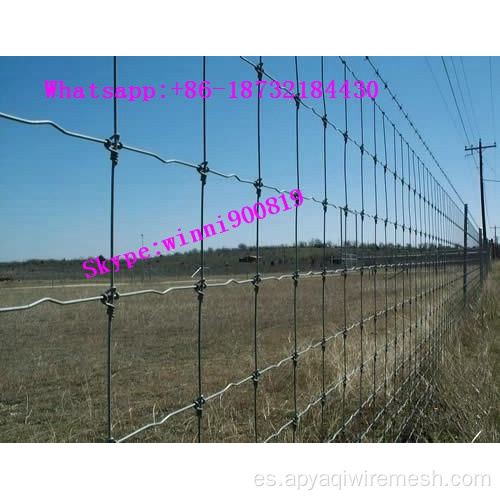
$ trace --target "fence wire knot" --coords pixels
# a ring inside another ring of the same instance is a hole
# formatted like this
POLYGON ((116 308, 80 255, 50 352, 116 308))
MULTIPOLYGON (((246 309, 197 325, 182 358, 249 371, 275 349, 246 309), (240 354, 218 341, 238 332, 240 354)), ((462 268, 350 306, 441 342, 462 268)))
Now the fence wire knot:
POLYGON ((323 352, 326 350, 326 346, 327 342, 325 338, 323 338, 321 342, 321 348, 323 352))
POLYGON ((256 190, 257 196, 260 198, 263 185, 262 177, 261 179, 260 177, 253 183, 256 190))
POLYGON ((257 292, 258 292, 260 284, 262 280, 260 272, 252 278, 252 284, 254 285, 256 293, 257 292))
POLYGON ((199 300, 202 300, 204 295, 204 291, 207 287, 206 280, 203 278, 198 281, 195 286, 195 290, 198 295, 199 300))
POLYGON ((202 418, 203 406, 205 403, 206 402, 202 394, 194 401, 194 409, 195 409, 198 416, 198 417, 202 418))
POLYGON ((118 151, 124 147, 120 140, 120 135, 116 134, 105 140, 104 146, 110 153, 110 158, 114 163, 118 163, 118 151))
POLYGON ((204 161, 198 165, 197 170, 200 174, 200 179, 203 185, 206 183, 207 175, 210 170, 209 170, 208 166, 208 162, 204 161))
POLYGON ((252 374, 252 380, 255 387, 257 387, 259 380, 261 374, 259 370, 257 368, 252 374))
POLYGON ((101 301, 107 308, 107 313, 110 318, 114 317, 115 304, 113 304, 113 300, 119 300, 119 294, 116 290, 116 287, 110 287, 106 292, 102 293, 101 297, 101 301))
POLYGON ((257 71, 258 80, 261 81, 263 76, 263 62, 259 62, 255 67, 256 73, 257 71))

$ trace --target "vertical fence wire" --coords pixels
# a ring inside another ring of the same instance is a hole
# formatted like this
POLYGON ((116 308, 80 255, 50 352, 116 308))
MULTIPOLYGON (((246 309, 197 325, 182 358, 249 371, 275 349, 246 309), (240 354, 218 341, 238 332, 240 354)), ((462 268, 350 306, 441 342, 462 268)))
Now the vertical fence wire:
MULTIPOLYGON (((110 288, 103 296, 103 301, 107 308, 108 323, 107 326, 107 357, 106 361, 107 371, 107 439, 110 442, 114 441, 112 434, 112 322, 114 314, 116 290, 114 279, 114 273, 110 272, 110 288)), ((113 137, 105 144, 110 151, 111 167, 110 200, 110 256, 114 256, 114 230, 115 208, 115 170, 118 163, 119 136, 118 133, 118 113, 117 98, 115 94, 113 101, 113 137)), ((117 85, 117 56, 113 56, 113 78, 115 89, 117 85)))
MULTIPOLYGON (((205 401, 203 394, 202 375, 202 350, 203 330, 202 319, 204 294, 206 289, 204 239, 200 238, 200 278, 197 284, 196 289, 198 301, 198 325, 197 348, 198 388, 198 396, 194 403, 197 417, 198 428, 197 437, 199 444, 202 440, 202 418, 205 401)), ((198 168, 201 183, 200 194, 200 227, 203 231, 204 220, 205 200, 205 189, 208 171, 207 154, 207 134, 206 111, 206 98, 202 98, 202 162, 198 168)), ((206 57, 202 56, 202 80, 206 82, 206 57)))
MULTIPOLYGON (((298 243, 298 207, 295 203, 294 233, 295 239, 295 270, 293 280, 293 309, 294 339, 293 366, 293 399, 294 411, 292 431, 293 431, 293 442, 297 441, 296 438, 298 423, 297 390, 298 347, 297 338, 297 323, 298 319, 297 312, 297 299, 299 279, 299 266, 298 243)), ((296 163, 296 189, 300 189, 300 170, 299 147, 300 134, 299 133, 299 115, 301 102, 298 94, 294 94, 294 98, 296 106, 295 111, 295 141, 296 163)), ((298 57, 294 56, 295 67, 295 71, 297 90, 299 87, 298 57)))
MULTIPOLYGON (((423 338, 425 334, 425 319, 424 312, 426 309, 424 294, 424 269, 422 260, 420 257, 418 268, 418 284, 419 282, 418 291, 418 295, 420 310, 419 319, 420 317, 419 326, 420 338, 423 338)), ((418 217, 419 225, 419 229, 418 233, 419 237, 419 253, 424 252, 424 233, 423 229, 424 225, 422 211, 422 190, 421 179, 420 158, 417 157, 417 179, 415 182, 416 186, 418 181, 419 204, 418 217)), ((420 363, 423 364, 425 357, 421 350, 416 349, 420 356, 420 363)))
MULTIPOLYGON (((383 167, 384 177, 384 192, 385 208, 384 231, 384 250, 385 254, 384 263, 384 286, 385 304, 384 321, 385 325, 384 346, 384 405, 383 409, 384 421, 385 422, 387 418, 388 384, 387 376, 388 368, 389 342, 388 344, 389 332, 389 313, 389 298, 388 282, 389 258, 388 243, 387 228, 389 219, 388 204, 387 170, 388 166, 387 143, 385 121, 385 113, 382 113, 383 138, 384 146, 384 163, 383 167)), ((383 429, 383 440, 386 441, 386 427, 384 424, 383 429)))
MULTIPOLYGON (((323 173, 324 195, 322 204, 323 214, 323 241, 322 264, 322 323, 321 358, 321 384, 322 388, 321 397, 321 441, 326 438, 325 406, 326 404, 326 372, 325 367, 326 335, 326 278, 327 274, 326 255, 326 242, 328 198, 327 192, 327 116, 325 93, 324 91, 322 96, 323 112, 322 120, 323 130, 323 173)), ((321 80, 322 88, 325 88, 324 81, 324 57, 321 55, 321 80)))
POLYGON ((412 358, 413 353, 412 348, 412 296, 413 298, 412 289, 412 270, 410 254, 410 250, 412 242, 412 227, 411 204, 411 175, 410 152, 410 146, 406 141, 407 157, 407 190, 408 224, 408 244, 405 253, 406 267, 405 271, 408 275, 408 288, 409 292, 408 294, 409 298, 408 303, 408 323, 409 327, 408 350, 409 355, 408 372, 409 383, 408 386, 411 395, 413 387, 412 358))
MULTIPOLYGON (((345 205, 344 208, 344 215, 343 222, 341 216, 341 226, 343 225, 343 231, 341 227, 341 243, 344 269, 343 276, 343 314, 344 320, 343 343, 343 362, 344 372, 342 384, 342 429, 341 427, 342 436, 345 440, 345 433, 347 416, 346 403, 347 379, 347 337, 348 335, 347 324, 347 247, 346 243, 347 237, 348 198, 347 169, 348 124, 348 112, 347 99, 344 99, 344 122, 345 126, 344 137, 343 162, 344 196, 345 205)), ((344 82, 347 78, 346 62, 343 61, 344 73, 344 82)))
POLYGON ((377 110, 375 102, 373 98, 373 129, 374 151, 373 165, 374 181, 374 201, 375 213, 373 218, 374 224, 374 249, 373 272, 373 296, 374 304, 373 335, 374 343, 373 366, 373 398, 371 403, 372 405, 372 422, 373 430, 375 433, 376 404, 377 388, 377 357, 378 353, 377 330, 377 273, 377 262, 378 236, 377 232, 378 224, 378 197, 377 174, 377 161, 378 163, 377 153, 376 114, 377 110))
MULTIPOLYGON (((363 376, 365 367, 364 364, 364 318, 363 297, 364 293, 363 289, 364 285, 364 267, 362 264, 359 271, 360 275, 360 294, 359 298, 360 324, 359 329, 360 345, 360 349, 359 400, 359 407, 361 410, 359 414, 360 428, 360 434, 357 439, 360 440, 363 426, 364 413, 362 409, 363 399, 363 376)), ((364 130, 363 99, 360 99, 360 128, 361 136, 360 159, 360 183, 361 193, 360 233, 361 251, 364 252, 364 224, 365 214, 364 167, 364 142, 365 144, 364 130)))
MULTIPOLYGON (((402 335, 402 362, 401 375, 403 382, 405 379, 405 363, 406 359, 405 355, 406 341, 406 324, 405 320, 406 312, 405 305, 406 307, 405 296, 406 298, 405 289, 405 278, 406 270, 405 268, 406 264, 403 260, 402 275, 401 281, 402 283, 402 302, 401 311, 402 329, 401 327, 402 335)), ((402 250, 400 254, 400 259, 405 247, 405 232, 406 228, 405 223, 405 202, 404 198, 405 188, 405 180, 403 140, 401 133, 399 133, 400 143, 401 180, 401 204, 402 226, 401 225, 402 233, 402 250)))
MULTIPOLYGON (((258 368, 258 348, 257 344, 258 324, 258 294, 261 280, 260 273, 260 219, 257 215, 256 226, 256 273, 253 281, 254 289, 254 370, 253 374, 254 402, 254 436, 255 442, 258 442, 258 411, 257 407, 258 387, 259 378, 260 374, 258 368)), ((261 99, 257 96, 256 100, 257 102, 257 179, 255 183, 256 193, 256 201, 257 211, 259 210, 259 206, 263 184, 261 168, 261 99)), ((257 77, 257 81, 262 81, 263 75, 263 65, 262 56, 260 56, 258 66, 256 67, 257 77)))
MULTIPOLYGON (((394 295, 394 321, 393 325, 394 331, 394 359, 393 382, 393 394, 395 406, 399 403, 397 398, 398 392, 398 284, 397 286, 399 269, 396 269, 393 277, 394 285, 393 289, 394 295)), ((393 154, 394 168, 393 172, 394 211, 395 216, 394 221, 394 242, 393 261, 398 263, 397 244, 398 215, 397 194, 397 157, 396 134, 396 129, 393 123, 393 154)), ((390 424, 391 426, 391 438, 394 439, 393 430, 394 432, 393 420, 394 414, 391 414, 390 424)))
MULTIPOLYGON (((419 290, 418 285, 418 263, 415 256, 410 260, 414 263, 412 267, 414 279, 414 288, 412 292, 414 299, 414 317, 415 321, 414 326, 414 344, 413 349, 414 363, 413 370, 414 384, 416 384, 418 355, 417 344, 419 334, 418 323, 419 314, 418 311, 419 300, 418 293, 419 290)), ((413 212, 414 216, 413 221, 414 226, 413 231, 414 238, 413 243, 413 248, 412 252, 416 255, 418 247, 418 234, 417 188, 415 162, 415 152, 412 150, 412 162, 413 184, 413 212)))

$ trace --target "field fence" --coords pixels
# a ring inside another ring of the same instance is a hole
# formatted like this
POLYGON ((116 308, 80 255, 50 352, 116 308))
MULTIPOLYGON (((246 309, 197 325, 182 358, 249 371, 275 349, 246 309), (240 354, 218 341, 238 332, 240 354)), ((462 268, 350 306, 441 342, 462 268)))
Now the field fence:
MULTIPOLYGON (((0 308, 2 318, 49 303, 66 308, 85 303, 103 304, 107 316, 106 339, 106 429, 102 439, 120 442, 139 439, 178 420, 196 418, 196 441, 217 440, 217 426, 224 426, 224 415, 216 417, 215 405, 240 387, 248 387, 252 394, 237 410, 240 439, 257 442, 315 440, 328 441, 409 441, 417 433, 419 419, 432 401, 434 377, 467 307, 474 299, 489 270, 489 250, 464 203, 390 87, 368 57, 366 67, 371 68, 433 162, 452 189, 453 195, 440 183, 376 99, 361 99, 353 104, 344 100, 343 116, 330 120, 324 93, 319 111, 297 95, 288 103, 295 109, 295 187, 300 190, 304 168, 300 152, 301 118, 306 112, 316 117, 322 146, 323 191, 315 195, 304 194, 304 201, 315 206, 323 229, 319 269, 301 270, 299 207, 294 207, 293 266, 287 273, 261 272, 261 222, 256 219, 254 275, 245 280, 234 276, 222 282, 206 279, 206 250, 203 238, 199 243, 199 270, 193 284, 120 292, 111 271, 108 289, 93 296, 63 300, 47 296, 25 304, 0 308), (195 292, 194 305, 196 365, 195 377, 196 391, 183 403, 169 409, 120 435, 116 435, 113 380, 115 320, 126 297, 183 295, 187 289, 195 292), (207 354, 205 340, 215 334, 205 319, 207 298, 226 289, 230 295, 235 286, 251 289, 251 368, 243 377, 234 377, 227 384, 221 376, 218 390, 207 390, 206 376, 214 362, 207 354), (262 297, 273 282, 291 294, 288 342, 278 347, 287 354, 270 359, 261 335, 267 306, 262 297), (311 293, 318 328, 311 333, 302 321, 305 295, 311 293), (276 392, 266 392, 270 374, 283 371, 288 385, 276 392), (341 162, 332 163, 328 148, 330 133, 341 139, 341 162), (334 266, 327 243, 333 233, 340 238, 341 260, 334 266), (332 182, 343 184, 343 199, 328 198, 332 182), (281 409, 272 420, 261 408, 270 402, 281 409), (359 129, 348 128, 354 113, 359 129)), ((120 139, 116 96, 114 100, 113 134, 107 140, 71 131, 50 120, 30 120, 0 112, 0 118, 28 125, 46 125, 69 137, 103 146, 110 154, 110 230, 109 255, 115 255, 115 180, 120 154, 131 153, 148 156, 162 163, 191 170, 199 179, 199 225, 204 227, 208 179, 213 176, 247 185, 259 204, 265 191, 279 194, 291 192, 265 182, 261 158, 261 120, 264 101, 255 97, 257 163, 253 178, 210 168, 207 153, 207 99, 201 99, 202 151, 199 163, 165 158, 156 153, 128 145, 120 139)), ((248 78, 274 79, 263 58, 240 57, 248 69, 248 78)), ((346 58, 340 58, 344 80, 357 77, 346 58)), ((320 57, 319 78, 325 88, 325 60, 320 57)), ((207 58, 202 57, 200 77, 207 81, 207 58)), ((300 80, 299 58, 293 58, 297 88, 300 80)), ((113 61, 114 87, 118 86, 117 57, 113 61)), ((169 439, 182 440, 184 435, 174 433, 169 439)))

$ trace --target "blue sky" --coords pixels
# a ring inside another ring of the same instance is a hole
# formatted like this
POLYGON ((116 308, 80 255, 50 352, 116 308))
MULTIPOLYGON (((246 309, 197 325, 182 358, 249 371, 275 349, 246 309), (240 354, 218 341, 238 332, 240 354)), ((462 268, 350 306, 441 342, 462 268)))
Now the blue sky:
MULTIPOLYGON (((35 258, 77 258, 109 253, 109 210, 110 168, 109 153, 100 145, 66 137, 50 127, 24 125, 0 118, 0 166, 2 174, 0 188, 1 261, 35 258)), ((111 57, 1 57, 0 62, 1 93, 0 112, 31 119, 50 119, 70 130, 105 139, 113 134, 112 99, 46 99, 44 80, 63 80, 66 85, 88 87, 92 82, 99 88, 113 84, 113 62, 111 57)), ((179 227, 186 233, 199 226, 199 175, 192 169, 175 165, 165 165, 153 159, 122 150, 116 172, 116 225, 115 254, 138 250, 142 232, 146 246, 176 234, 179 227)), ((404 107, 480 225, 478 170, 472 158, 464 156, 465 138, 440 57, 375 57, 371 58, 404 107)), ((190 99, 166 89, 166 97, 144 101, 119 100, 119 132, 123 143, 158 153, 163 157, 198 163, 202 160, 201 99, 190 99)), ((229 91, 219 91, 207 99, 207 156, 209 168, 251 179, 257 178, 256 99, 229 99, 229 91)), ((445 58, 470 140, 476 146, 480 136, 487 145, 497 139, 493 120, 500 121, 497 101, 493 114, 490 85, 490 62, 488 57, 445 58), (464 103, 457 85, 455 69, 460 81, 464 103)), ((295 107, 292 99, 261 99, 262 121, 261 141, 262 175, 264 182, 286 189, 296 188, 295 161, 295 107)), ((202 80, 201 57, 118 58, 118 85, 145 85, 173 87, 176 81, 202 80)), ((323 134, 321 120, 308 110, 300 108, 300 186, 304 194, 323 198, 323 134)), ((255 203, 255 190, 250 186, 209 175, 206 188, 205 223, 217 221, 217 215, 255 203)), ((207 78, 213 86, 229 88, 229 81, 256 80, 255 70, 237 57, 208 57, 207 78)), ((381 84, 377 101, 437 179, 456 201, 453 192, 381 84)), ((328 136, 328 200, 339 205, 344 205, 343 138, 329 127, 328 136)), ((262 225, 262 245, 293 242, 293 211, 266 217, 262 225)), ((322 207, 306 201, 299 211, 299 240, 322 238, 322 207)), ((255 224, 244 225, 206 240, 206 247, 233 247, 241 242, 252 245, 255 240, 255 224)), ((348 201, 351 208, 361 210, 359 150, 348 148, 348 201)), ((264 67, 277 80, 295 80, 294 57, 263 57, 264 67)), ((486 183, 488 225, 500 225, 499 184, 486 183)), ((298 57, 299 80, 309 82, 320 79, 320 57, 298 57)), ((365 210, 374 214, 373 163, 365 157, 365 210)), ((347 101, 349 132, 359 142, 360 100, 352 98, 347 101)), ((344 129, 344 99, 327 99, 328 120, 344 129)), ((363 81, 378 80, 370 66, 362 57, 348 57, 348 63, 363 81)), ((343 81, 343 68, 337 56, 325 58, 325 81, 343 81)), ((365 145, 373 151, 373 102, 364 99, 365 145)), ((494 148, 484 152, 486 178, 499 178, 498 152, 494 148)), ((339 214, 329 209, 326 239, 339 242, 339 214)), ((499 58, 492 58, 493 96, 500 79, 499 58)), ((308 103, 322 114, 322 100, 309 98, 308 103)), ((373 224, 366 222, 365 239, 373 239, 373 224)), ((382 154, 381 126, 377 123, 377 149, 382 154)), ((354 239, 354 219, 349 219, 348 237, 354 239)), ((380 197, 383 178, 377 176, 380 197)), ((263 191, 264 198, 274 193, 263 191)))

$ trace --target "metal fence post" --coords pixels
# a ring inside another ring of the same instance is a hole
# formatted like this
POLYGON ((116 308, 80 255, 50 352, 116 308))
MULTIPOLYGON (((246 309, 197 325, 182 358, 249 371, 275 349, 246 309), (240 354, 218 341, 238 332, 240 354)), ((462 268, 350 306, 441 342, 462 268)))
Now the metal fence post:
POLYGON ((483 265, 484 267, 483 250, 484 246, 483 237, 483 231, 480 227, 479 230, 479 256, 480 276, 480 281, 481 287, 482 287, 484 279, 484 272, 483 265))
POLYGON ((489 274, 491 270, 492 258, 492 253, 493 249, 492 240, 488 240, 488 244, 487 247, 488 251, 487 260, 487 272, 489 276, 489 274))
POLYGON ((464 307, 467 303, 467 260, 468 226, 468 204, 464 204, 464 228, 463 261, 463 287, 464 303, 464 307))

